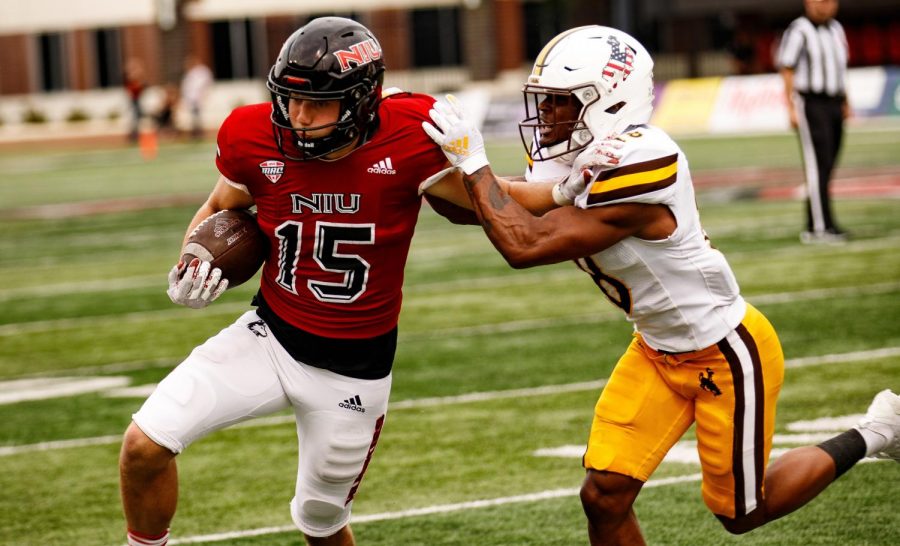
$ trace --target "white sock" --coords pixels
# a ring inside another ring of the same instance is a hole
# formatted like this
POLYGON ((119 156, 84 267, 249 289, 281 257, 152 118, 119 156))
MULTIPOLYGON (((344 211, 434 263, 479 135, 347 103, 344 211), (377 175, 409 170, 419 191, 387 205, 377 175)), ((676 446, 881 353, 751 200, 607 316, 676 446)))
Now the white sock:
POLYGON ((166 546, 169 538, 169 530, 167 529, 162 535, 152 536, 128 530, 127 535, 127 542, 128 546, 166 546))
POLYGON ((878 423, 873 423, 869 422, 866 427, 855 426, 854 428, 860 433, 864 440, 866 445, 866 455, 867 457, 879 452, 892 440, 893 434, 890 426, 878 423))

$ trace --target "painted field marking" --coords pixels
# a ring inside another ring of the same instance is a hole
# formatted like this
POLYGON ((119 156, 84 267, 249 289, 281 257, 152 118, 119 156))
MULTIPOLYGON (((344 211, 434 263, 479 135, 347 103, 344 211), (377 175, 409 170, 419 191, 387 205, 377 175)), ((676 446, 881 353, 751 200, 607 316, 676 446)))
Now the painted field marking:
MULTIPOLYGON (((351 520, 351 526, 372 522, 402 519, 426 515, 442 514, 475 509, 519 503, 533 502, 560 498, 577 497, 579 493, 579 488, 561 488, 520 495, 447 504, 397 511, 355 516, 351 520)), ((192 544, 214 542, 272 534, 292 532, 299 532, 294 524, 237 531, 225 532, 173 539, 167 543, 173 546, 184 544, 192 544)), ((700 481, 701 473, 649 480, 643 488, 662 487, 677 484, 700 481)))
MULTIPOLYGON (((596 324, 621 320, 621 313, 610 307, 602 311, 549 318, 525 319, 480 325, 444 328, 427 331, 400 334, 400 343, 419 340, 442 339, 455 336, 488 335, 499 333, 507 333, 551 327, 574 325, 596 324)), ((803 290, 794 292, 764 294, 745 297, 753 305, 773 305, 827 299, 835 296, 870 295, 893 292, 900 289, 900 282, 886 282, 866 286, 803 290)))
POLYGON ((134 289, 158 287, 162 290, 165 286, 165 280, 160 278, 160 275, 140 276, 111 279, 104 279, 74 282, 59 283, 25 287, 0 289, 0 303, 14 298, 35 297, 45 297, 55 295, 69 295, 90 292, 109 292, 134 289))
POLYGON ((46 451, 53 451, 61 449, 108 445, 121 443, 122 439, 122 435, 110 435, 97 437, 43 442, 33 444, 14 446, 0 446, 0 456, 7 456, 16 455, 24 453, 46 451))
MULTIPOLYGON (((473 392, 460 395, 402 400, 390 404, 390 410, 443 406, 491 400, 538 396, 601 389, 606 383, 605 379, 591 381, 498 391, 473 392)), ((103 394, 112 397, 134 397, 149 396, 155 388, 157 384, 149 384, 128 388, 115 388, 103 394)), ((293 416, 283 416, 288 420, 293 420, 293 416)), ((281 417, 277 417, 281 423, 281 417)))
MULTIPOLYGON (((662 462, 667 463, 694 464, 700 465, 700 461, 696 446, 696 442, 692 441, 678 441, 666 454, 662 462)), ((542 448, 532 452, 535 457, 544 457, 574 459, 581 459, 585 453, 586 445, 579 445, 570 444, 549 448, 542 448)), ((784 448, 773 448, 770 453, 772 458, 776 458, 788 450, 784 448)), ((834 434, 829 434, 825 439, 831 438, 834 434)))
MULTIPOLYGON (((664 463, 700 464, 696 440, 683 440, 676 443, 663 459, 664 463)), ((560 446, 535 450, 532 454, 537 457, 565 458, 570 459, 581 459, 585 452, 586 445, 567 444, 560 446)), ((776 435, 772 443, 778 443, 779 437, 783 440, 785 436, 795 436, 787 440, 787 444, 812 445, 820 443, 835 436, 837 432, 833 433, 801 434, 795 435, 776 435)), ((776 458, 786 452, 789 448, 773 447, 771 451, 771 457, 776 458)))
MULTIPOLYGON (((127 313, 116 315, 103 315, 33 321, 7 324, 0 326, 0 336, 7 336, 36 333, 65 329, 74 329, 84 327, 96 328, 103 326, 104 322, 115 325, 122 324, 137 324, 149 321, 158 321, 162 322, 180 318, 188 318, 193 310, 180 306, 178 307, 158 310, 127 313)), ((249 304, 241 303, 224 303, 204 310, 204 317, 240 313, 249 309, 249 304)))
MULTIPOLYGON (((451 335, 474 335, 516 331, 571 324, 600 323, 620 319, 621 315, 610 308, 605 312, 596 312, 542 319, 527 319, 474 326, 455 327, 400 334, 400 342, 418 339, 442 338, 451 335)), ((12 323, 0 326, 0 336, 8 336, 43 332, 61 329, 71 329, 89 326, 96 329, 99 322, 105 321, 117 324, 128 323, 134 324, 154 320, 167 320, 188 317, 191 309, 179 308, 110 315, 12 323)), ((770 305, 858 295, 869 295, 894 292, 900 288, 900 282, 894 281, 853 287, 839 287, 745 296, 750 303, 761 305, 770 305)), ((234 314, 251 309, 246 303, 227 303, 205 309, 205 317, 226 314, 234 314)))
POLYGON ((130 378, 122 376, 112 377, 63 377, 24 379, 18 379, 0 382, 0 405, 9 404, 25 401, 64 397, 124 387, 129 384, 130 378))
MULTIPOLYGON (((428 407, 507 398, 513 398, 589 390, 602 388, 605 384, 605 379, 593 381, 498 391, 477 392, 454 396, 414 399, 399 401, 391 404, 391 409, 400 409, 418 407, 428 407)), ((900 347, 890 347, 864 351, 789 359, 785 363, 785 368, 797 368, 816 365, 880 359, 900 356, 900 347)), ((145 397, 151 395, 157 384, 147 384, 128 388, 113 389, 103 393, 106 397, 145 397)))
MULTIPOLYGON (((607 379, 591 381, 498 391, 486 391, 450 396, 402 400, 390 404, 391 410, 423 408, 511 398, 519 398, 595 390, 602 388, 607 379)), ((120 443, 121 436, 103 436, 99 437, 44 442, 33 444, 6 446, 0 446, 0 457, 31 452, 120 443)), ((879 359, 900 354, 900 346, 866 351, 801 358, 786 361, 787 368, 879 359)), ((234 425, 230 429, 280 425, 294 422, 294 415, 278 415, 260 418, 234 425)))
MULTIPOLYGON (((98 279, 7 288, 0 288, 0 302, 17 298, 42 297, 64 294, 99 293, 138 289, 157 288, 162 291, 165 285, 164 275, 155 274, 105 279, 98 279)), ((519 286, 537 282, 554 282, 583 277, 583 273, 575 268, 561 269, 551 271, 543 270, 521 271, 516 273, 436 282, 411 283, 404 285, 404 291, 409 294, 426 294, 432 292, 444 292, 454 287, 463 287, 467 289, 487 289, 500 286, 519 286)), ((876 239, 855 241, 841 248, 841 252, 865 252, 873 250, 896 248, 898 233, 890 232, 876 239)), ((714 225, 706 230, 718 237, 727 235, 744 233, 749 229, 759 230, 758 219, 751 223, 731 223, 721 226, 714 225)), ((767 252, 771 255, 795 255, 799 252, 833 251, 834 247, 777 248, 767 252)), ((777 227, 769 226, 764 233, 767 237, 782 237, 796 232, 792 215, 790 224, 777 227)), ((731 252, 728 256, 730 261, 735 262, 741 259, 756 259, 758 252, 731 252)), ((449 258, 458 253, 458 249, 452 247, 446 253, 449 258)), ((425 250, 419 249, 416 256, 423 254, 425 250)))
POLYGON ((900 356, 900 347, 886 347, 884 348, 853 352, 806 357, 797 358, 786 360, 785 364, 786 368, 797 368, 817 365, 850 362, 860 360, 873 360, 900 356))

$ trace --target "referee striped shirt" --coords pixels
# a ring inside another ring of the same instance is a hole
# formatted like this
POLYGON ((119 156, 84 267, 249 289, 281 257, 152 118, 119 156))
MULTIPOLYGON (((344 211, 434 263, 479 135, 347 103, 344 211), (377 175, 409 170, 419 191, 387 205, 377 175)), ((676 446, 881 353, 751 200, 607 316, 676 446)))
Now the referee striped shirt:
POLYGON ((776 55, 776 62, 779 67, 794 69, 794 90, 800 93, 808 93, 821 94, 833 97, 845 97, 845 82, 846 70, 849 54, 846 36, 840 23, 833 19, 818 26, 803 15, 794 20, 785 32, 776 55))

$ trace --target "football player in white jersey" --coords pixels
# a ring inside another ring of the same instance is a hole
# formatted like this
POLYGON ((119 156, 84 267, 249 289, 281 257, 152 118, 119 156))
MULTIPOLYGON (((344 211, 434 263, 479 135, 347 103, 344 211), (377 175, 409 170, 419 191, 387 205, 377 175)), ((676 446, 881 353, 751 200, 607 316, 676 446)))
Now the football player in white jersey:
POLYGON ((784 359, 776 333, 766 318, 741 297, 735 277, 723 254, 711 246, 701 226, 687 160, 679 146, 664 131, 649 125, 653 98, 652 59, 637 40, 620 31, 599 25, 567 30, 545 45, 523 90, 532 107, 521 127, 540 142, 525 146, 535 160, 571 162, 574 170, 553 190, 557 203, 575 202, 536 217, 521 207, 498 185, 485 155, 482 136, 453 99, 436 105, 424 129, 464 173, 464 182, 484 231, 512 267, 519 268, 574 260, 635 326, 634 338, 617 364, 598 401, 583 462, 587 473, 580 493, 592 544, 645 544, 632 503, 668 451, 695 422, 704 502, 730 533, 744 533, 801 507, 866 455, 900 459, 900 397, 886 389, 877 395, 859 425, 821 444, 791 449, 767 468, 774 430, 775 406, 783 379, 784 359), (572 119, 553 119, 566 100, 576 106, 572 119), (595 166, 587 184, 578 173, 583 165, 595 166), (547 136, 559 131, 569 135, 564 142, 553 143, 547 136))

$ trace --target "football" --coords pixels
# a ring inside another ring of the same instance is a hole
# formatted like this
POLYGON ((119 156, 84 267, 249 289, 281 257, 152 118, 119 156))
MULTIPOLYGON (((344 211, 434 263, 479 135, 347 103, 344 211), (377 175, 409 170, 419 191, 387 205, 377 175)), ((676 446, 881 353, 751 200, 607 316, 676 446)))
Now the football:
POLYGON ((212 215, 199 224, 191 233, 182 251, 181 261, 187 265, 195 258, 211 262, 212 268, 219 267, 222 271, 222 278, 229 280, 229 289, 247 281, 259 270, 268 252, 268 241, 258 226, 254 212, 247 210, 222 210, 212 215))

